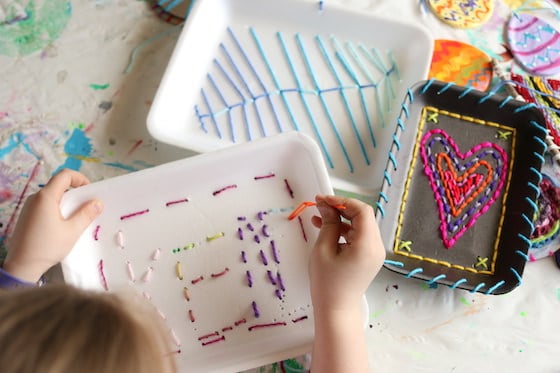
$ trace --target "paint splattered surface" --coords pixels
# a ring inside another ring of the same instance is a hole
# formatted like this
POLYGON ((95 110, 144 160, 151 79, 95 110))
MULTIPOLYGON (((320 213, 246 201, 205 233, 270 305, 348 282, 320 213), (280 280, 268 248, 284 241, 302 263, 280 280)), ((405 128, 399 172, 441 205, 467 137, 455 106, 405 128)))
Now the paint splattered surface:
MULTIPOLYGON (((146 115, 176 40, 179 30, 161 20, 146 1, 94 0, 85 1, 41 0, 0 0, 0 210, 0 241, 4 239, 11 230, 24 198, 39 189, 58 168, 64 166, 79 169, 94 181, 112 177, 184 157, 191 153, 154 142, 145 129, 146 115)), ((544 259, 527 265, 522 286, 508 295, 491 297, 440 287, 436 289, 383 270, 367 293, 371 311, 367 334, 371 362, 376 371, 396 371, 464 372, 473 371, 549 372, 557 370, 557 339, 560 329, 556 314, 560 303, 560 278, 554 261, 544 259)), ((460 30, 449 27, 428 11, 423 11, 418 1, 360 0, 332 0, 323 3, 324 12, 334 3, 363 12, 371 12, 424 24, 435 38, 456 40, 472 44, 490 57, 500 57, 504 52, 502 30, 515 1, 496 1, 492 17, 478 28, 460 30)), ((250 373, 287 372, 303 372, 308 363, 304 357, 254 369, 250 373)))

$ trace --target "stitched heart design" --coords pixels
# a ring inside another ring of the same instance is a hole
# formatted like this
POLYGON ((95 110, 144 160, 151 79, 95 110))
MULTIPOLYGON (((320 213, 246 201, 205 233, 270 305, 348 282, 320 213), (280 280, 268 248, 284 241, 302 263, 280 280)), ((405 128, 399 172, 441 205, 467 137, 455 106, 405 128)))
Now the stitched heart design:
POLYGON ((421 140, 421 155, 424 167, 424 172, 427 176, 437 204, 442 240, 446 248, 451 248, 467 229, 474 225, 479 217, 483 215, 496 200, 503 188, 507 173, 507 155, 503 149, 496 144, 488 142, 480 143, 464 153, 460 152, 457 145, 448 133, 440 129, 434 129, 427 132, 421 140))
POLYGON ((487 187, 491 180, 492 174, 492 167, 484 160, 477 161, 461 175, 457 175, 457 170, 450 157, 445 153, 439 153, 437 156, 437 168, 450 204, 451 211, 453 216, 457 217, 464 209, 483 189, 487 187))

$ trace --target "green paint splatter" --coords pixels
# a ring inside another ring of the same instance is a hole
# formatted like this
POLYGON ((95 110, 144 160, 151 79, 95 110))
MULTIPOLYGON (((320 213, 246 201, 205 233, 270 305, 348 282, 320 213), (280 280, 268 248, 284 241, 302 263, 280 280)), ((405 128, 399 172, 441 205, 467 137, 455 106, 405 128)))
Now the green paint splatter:
POLYGON ((471 303, 470 303, 463 297, 460 298, 461 303, 462 303, 467 306, 471 306, 471 303))
POLYGON ((520 314, 521 317, 525 317, 529 314, 525 311, 521 311, 520 314))
POLYGON ((103 90, 107 89, 110 85, 109 83, 105 84, 95 84, 93 83, 89 85, 92 89, 97 90, 103 90))
MULTIPOLYGON (((41 2, 42 6, 37 6, 35 0, 30 0, 25 9, 26 17, 20 20, 6 23, 0 25, 0 54, 11 56, 25 56, 42 49, 56 40, 66 26, 71 15, 71 3, 67 0, 52 0, 41 2)), ((15 3, 21 3, 21 0, 14 0, 15 3)))
POLYGON ((439 288, 437 283, 427 284, 429 283, 423 283, 419 285, 421 286, 420 287, 425 290, 430 290, 439 288))
POLYGON ((425 358, 425 354, 421 352, 414 351, 410 351, 410 355, 419 360, 423 360, 425 358))
POLYGON ((297 360, 293 359, 289 359, 284 361, 284 368, 287 373, 303 373, 304 371, 304 367, 300 364, 299 364, 297 360))

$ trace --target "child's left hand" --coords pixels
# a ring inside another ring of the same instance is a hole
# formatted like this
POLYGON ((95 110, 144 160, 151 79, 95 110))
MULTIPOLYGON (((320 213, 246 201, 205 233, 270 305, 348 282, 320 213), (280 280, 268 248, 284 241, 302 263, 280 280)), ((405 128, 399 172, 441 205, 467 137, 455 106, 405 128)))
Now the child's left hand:
POLYGON ((82 174, 68 169, 64 169, 50 180, 42 190, 27 199, 20 215, 13 234, 8 240, 7 244, 8 252, 2 268, 12 275, 28 282, 37 282, 48 269, 57 264, 68 254, 80 236, 86 228, 102 211, 102 203, 96 200, 90 201, 81 206, 74 214, 67 219, 62 218, 59 205, 64 192, 71 187, 78 187, 88 184, 89 180, 82 174))

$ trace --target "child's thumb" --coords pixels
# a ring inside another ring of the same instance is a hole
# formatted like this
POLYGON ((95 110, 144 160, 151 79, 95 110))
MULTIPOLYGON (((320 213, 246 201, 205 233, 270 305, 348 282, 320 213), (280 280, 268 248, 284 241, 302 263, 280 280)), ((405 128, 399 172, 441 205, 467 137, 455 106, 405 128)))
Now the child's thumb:
POLYGON ((103 205, 101 201, 97 200, 93 200, 85 203, 76 210, 68 220, 76 230, 81 234, 93 220, 99 216, 103 209, 103 205))
POLYGON ((340 235, 340 215, 338 211, 334 208, 327 205, 328 204, 320 203, 317 206, 321 216, 322 223, 318 238, 317 239, 317 245, 332 245, 337 243, 339 239, 340 235))

